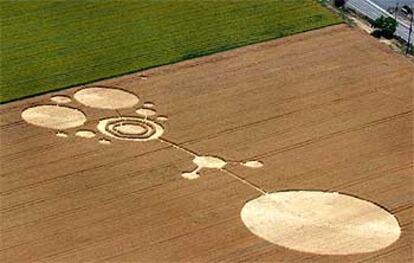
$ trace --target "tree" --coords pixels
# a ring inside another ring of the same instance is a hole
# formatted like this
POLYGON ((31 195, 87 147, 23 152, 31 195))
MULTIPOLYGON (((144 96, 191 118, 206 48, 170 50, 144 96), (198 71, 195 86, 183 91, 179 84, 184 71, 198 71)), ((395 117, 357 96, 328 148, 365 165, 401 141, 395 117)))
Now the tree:
POLYGON ((396 20, 394 18, 381 16, 373 21, 372 22, 372 26, 376 28, 377 30, 377 35, 378 33, 382 36, 388 39, 394 38, 393 37, 395 32, 398 24, 396 20))

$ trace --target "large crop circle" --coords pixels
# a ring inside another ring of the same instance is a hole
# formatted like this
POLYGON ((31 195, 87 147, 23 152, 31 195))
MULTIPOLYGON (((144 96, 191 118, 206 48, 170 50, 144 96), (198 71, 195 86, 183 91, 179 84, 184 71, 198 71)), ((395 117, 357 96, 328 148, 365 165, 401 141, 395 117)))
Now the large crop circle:
POLYGON ((398 239, 400 235, 400 227, 395 217, 384 209, 371 202, 347 195, 329 192, 309 191, 285 191, 261 196, 246 203, 241 212, 241 219, 251 232, 269 242, 294 250, 305 252, 330 255, 340 255, 371 252, 387 247, 398 239))
POLYGON ((23 111, 21 115, 24 120, 29 123, 35 125, 39 126, 58 130, 62 130, 77 127, 83 125, 86 121, 86 116, 79 110, 72 108, 64 106, 52 105, 41 105, 37 106, 31 107, 23 111))
POLYGON ((109 109, 115 110, 117 109, 130 108, 137 104, 139 100, 135 94, 122 90, 114 88, 102 87, 96 86, 98 87, 90 87, 82 89, 78 91, 74 94, 74 98, 82 104, 92 108, 109 109))

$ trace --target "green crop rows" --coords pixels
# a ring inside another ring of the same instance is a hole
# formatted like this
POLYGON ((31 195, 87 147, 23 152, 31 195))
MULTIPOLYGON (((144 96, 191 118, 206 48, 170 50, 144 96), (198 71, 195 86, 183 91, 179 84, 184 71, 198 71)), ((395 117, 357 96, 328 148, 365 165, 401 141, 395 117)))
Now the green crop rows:
POLYGON ((265 40, 272 39, 341 22, 340 18, 327 10, 313 0, 301 0, 201 1, 197 0, 187 1, 176 0, 166 1, 76 1, 1 1, 0 17, 1 21, 1 103, 66 87, 156 66, 175 62, 265 40))

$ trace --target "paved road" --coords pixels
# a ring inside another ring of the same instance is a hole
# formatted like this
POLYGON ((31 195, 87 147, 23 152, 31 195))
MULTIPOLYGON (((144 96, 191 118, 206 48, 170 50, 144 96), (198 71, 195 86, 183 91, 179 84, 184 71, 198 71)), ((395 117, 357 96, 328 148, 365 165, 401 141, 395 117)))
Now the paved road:
POLYGON ((414 0, 370 0, 375 3, 384 9, 395 7, 398 4, 400 7, 404 5, 414 6, 414 0))
MULTIPOLYGON (((393 17, 393 15, 389 13, 385 10, 373 2, 368 0, 349 0, 346 4, 347 7, 353 9, 358 12, 372 19, 376 19, 382 15, 384 16, 393 17)), ((406 41, 408 40, 409 30, 409 25, 405 22, 401 20, 398 20, 399 24, 395 33, 396 35, 400 37, 406 41)), ((414 41, 414 37, 412 34, 411 39, 411 43, 413 43, 414 41)))

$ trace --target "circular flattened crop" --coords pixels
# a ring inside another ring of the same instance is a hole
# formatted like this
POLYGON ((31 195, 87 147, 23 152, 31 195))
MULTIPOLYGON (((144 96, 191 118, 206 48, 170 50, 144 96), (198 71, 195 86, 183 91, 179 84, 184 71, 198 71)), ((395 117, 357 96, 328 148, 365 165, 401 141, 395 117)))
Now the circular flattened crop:
POLYGON ((117 109, 130 108, 137 104, 140 99, 134 94, 120 89, 104 87, 88 87, 78 91, 74 94, 74 98, 82 104, 92 108, 109 109, 115 110, 117 109))
POLYGON ((338 193, 314 191, 288 191, 273 193, 261 196, 246 203, 241 212, 241 219, 248 229, 254 234, 272 243, 297 251, 329 255, 340 255, 371 252, 387 247, 398 239, 401 231, 398 222, 394 216, 382 208, 371 202, 347 195, 338 193))
POLYGON ((23 111, 21 115, 24 120, 29 123, 34 125, 58 130, 62 130, 77 127, 83 125, 86 121, 86 117, 84 113, 80 110, 64 106, 52 105, 40 105, 38 106, 31 107, 23 111))

